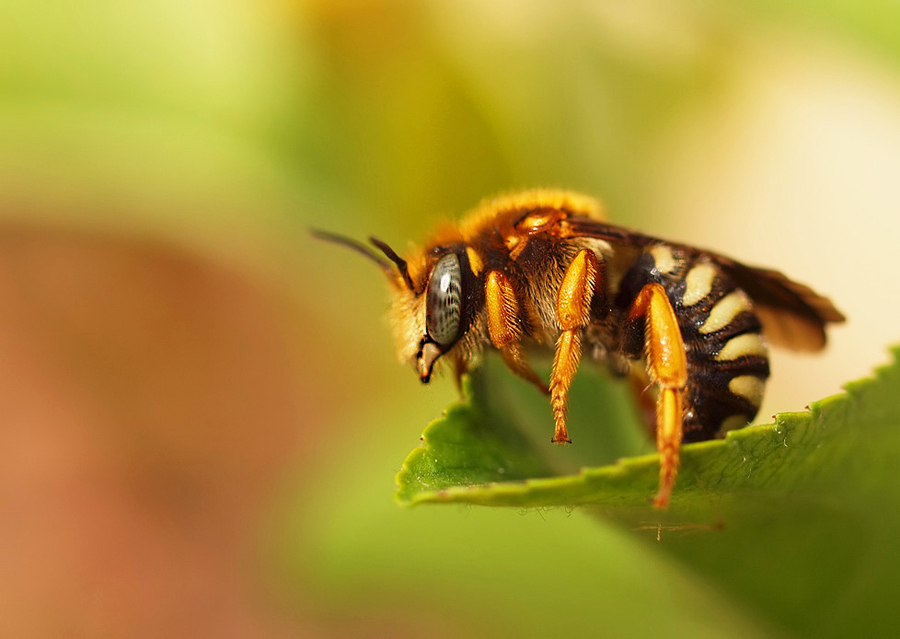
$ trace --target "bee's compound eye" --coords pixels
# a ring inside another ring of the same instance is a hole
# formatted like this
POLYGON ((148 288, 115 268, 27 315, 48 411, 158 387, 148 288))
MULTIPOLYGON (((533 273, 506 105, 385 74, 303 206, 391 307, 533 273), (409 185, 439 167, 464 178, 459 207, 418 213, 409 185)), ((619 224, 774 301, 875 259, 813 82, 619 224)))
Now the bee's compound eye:
POLYGON ((461 308, 461 271, 459 259, 456 254, 451 253, 440 258, 432 271, 427 290, 426 313, 426 327, 428 336, 444 349, 451 346, 457 338, 460 326, 461 308))

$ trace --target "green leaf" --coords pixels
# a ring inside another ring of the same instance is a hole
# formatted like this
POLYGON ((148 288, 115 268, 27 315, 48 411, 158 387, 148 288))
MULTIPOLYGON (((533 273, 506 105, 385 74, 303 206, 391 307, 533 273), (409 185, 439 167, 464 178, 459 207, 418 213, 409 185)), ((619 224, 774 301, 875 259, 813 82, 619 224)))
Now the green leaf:
MULTIPOLYGON (((572 391, 570 422, 575 445, 564 447, 551 446, 552 419, 546 399, 508 375, 497 361, 491 359, 464 383, 464 399, 450 406, 445 415, 426 427, 422 446, 411 452, 398 476, 397 500, 403 504, 460 502, 473 504, 524 507, 592 505, 646 507, 657 486, 658 456, 654 454, 623 458, 612 464, 603 463, 639 449, 644 436, 632 401, 621 384, 608 384, 597 371, 582 371, 572 391)), ((756 495, 826 496, 842 466, 865 467, 859 449, 874 453, 864 442, 873 435, 874 419, 894 418, 900 411, 895 390, 899 374, 897 365, 880 370, 875 378, 851 384, 844 394, 813 403, 809 412, 779 414, 773 424, 750 427, 729 433, 725 439, 685 445, 672 508, 676 509, 756 495)), ((871 483, 871 472, 860 472, 853 479, 861 483, 871 483)))
POLYGON ((544 398, 510 378, 494 360, 465 384, 465 398, 425 430, 422 446, 411 453, 398 476, 397 500, 402 504, 461 503, 517 507, 582 506, 623 524, 708 579, 718 589, 791 634, 811 636, 883 635, 900 633, 900 618, 894 612, 900 565, 900 468, 900 349, 896 349, 893 363, 867 379, 847 384, 845 393, 811 404, 809 411, 777 415, 773 424, 745 428, 722 440, 686 445, 670 510, 658 513, 648 504, 657 487, 658 456, 651 454, 611 461, 636 445, 626 432, 641 436, 639 420, 626 391, 584 370, 572 394, 572 445, 561 449, 550 444, 552 420, 544 398))
MULTIPOLYGON (((658 484, 658 455, 629 456, 639 451, 653 451, 627 386, 616 381, 609 383, 598 370, 582 370, 573 385, 570 404, 570 433, 576 443, 562 447, 550 445, 553 418, 547 399, 509 374, 498 360, 491 358, 464 382, 464 399, 450 406, 444 416, 429 425, 422 436, 423 445, 410 454, 398 476, 398 502, 405 504, 460 502, 481 505, 527 507, 594 505, 646 507, 658 484)), ((804 414, 780 415, 773 425, 752 427, 731 433, 726 439, 684 446, 673 508, 716 495, 756 489, 778 490, 805 464, 796 461, 809 458, 809 447, 820 442, 807 442, 811 420, 804 414)))

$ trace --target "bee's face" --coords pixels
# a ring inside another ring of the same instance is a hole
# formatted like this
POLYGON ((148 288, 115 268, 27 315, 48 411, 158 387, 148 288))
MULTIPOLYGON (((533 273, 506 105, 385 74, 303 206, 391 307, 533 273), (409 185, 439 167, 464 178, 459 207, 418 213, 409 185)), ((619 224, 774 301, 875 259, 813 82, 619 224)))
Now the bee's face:
POLYGON ((401 359, 414 362, 419 378, 424 382, 429 381, 435 362, 454 347, 465 335, 471 310, 472 275, 468 268, 465 252, 442 248, 432 251, 433 255, 418 291, 413 287, 400 286, 396 288, 393 307, 394 325, 401 359))

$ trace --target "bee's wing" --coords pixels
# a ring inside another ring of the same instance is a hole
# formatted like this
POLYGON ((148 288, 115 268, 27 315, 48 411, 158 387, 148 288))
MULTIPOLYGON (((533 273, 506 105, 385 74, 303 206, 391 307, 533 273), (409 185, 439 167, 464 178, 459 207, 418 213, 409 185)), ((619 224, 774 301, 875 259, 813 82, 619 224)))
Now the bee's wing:
POLYGON ((810 288, 789 279, 778 271, 748 266, 716 253, 676 243, 665 242, 656 238, 591 219, 579 218, 570 218, 567 222, 573 234, 601 238, 611 243, 632 247, 641 247, 660 242, 679 248, 689 253, 702 254, 719 266, 754 302, 755 309, 769 341, 776 345, 800 351, 814 351, 822 348, 826 343, 825 324, 844 322, 845 318, 828 299, 816 293, 810 288))
POLYGON ((793 281, 777 271, 747 266, 711 252, 710 257, 732 277, 738 286, 754 300, 755 308, 769 341, 776 345, 796 350, 809 351, 820 350, 826 343, 825 327, 826 323, 839 323, 845 321, 844 315, 826 298, 818 294, 807 286, 793 281))

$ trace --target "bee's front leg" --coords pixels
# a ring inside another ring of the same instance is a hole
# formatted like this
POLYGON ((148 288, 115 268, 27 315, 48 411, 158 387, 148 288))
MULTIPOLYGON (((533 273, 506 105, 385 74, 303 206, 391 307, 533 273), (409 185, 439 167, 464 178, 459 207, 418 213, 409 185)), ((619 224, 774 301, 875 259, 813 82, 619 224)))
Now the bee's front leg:
POLYGON ((489 332, 492 343, 499 351, 508 367, 516 374, 533 384, 544 394, 549 394, 547 386, 528 365, 521 344, 521 321, 515 291, 506 274, 496 270, 488 273, 486 280, 485 290, 489 332))
POLYGON ((654 500, 654 506, 664 508, 668 505, 678 470, 683 427, 683 395, 687 380, 687 367, 684 343, 674 310, 663 286, 657 283, 649 283, 640 290, 629 311, 628 321, 634 331, 643 323, 644 337, 646 348, 647 371, 651 381, 659 387, 656 417, 656 435, 660 461, 659 491, 654 500))
POLYGON ((570 443, 566 423, 568 392, 577 369, 581 354, 581 332, 590 320, 591 303, 601 266, 595 253, 587 248, 578 253, 566 270, 557 298, 556 313, 561 332, 557 342, 550 383, 551 399, 555 423, 555 430, 552 443, 570 443))

